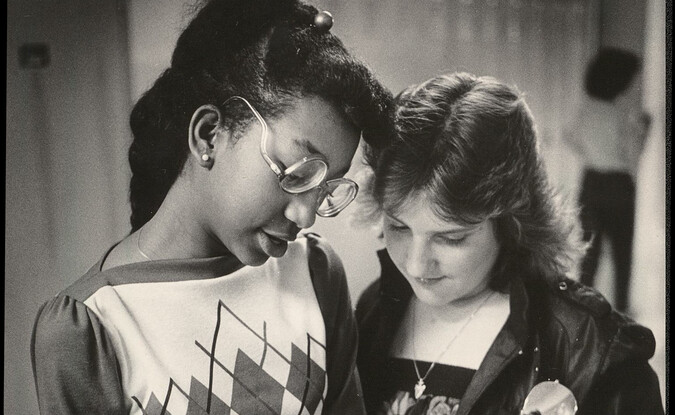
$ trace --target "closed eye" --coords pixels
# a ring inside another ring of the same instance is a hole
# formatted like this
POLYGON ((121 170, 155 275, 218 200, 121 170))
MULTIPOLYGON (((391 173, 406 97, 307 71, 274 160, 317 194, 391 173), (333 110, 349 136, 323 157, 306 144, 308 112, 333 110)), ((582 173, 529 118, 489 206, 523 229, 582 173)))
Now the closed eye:
POLYGON ((459 235, 450 237, 448 236, 444 236, 440 235, 436 236, 437 240, 442 244, 449 245, 459 245, 463 243, 467 238, 467 237, 466 233, 465 235, 459 235))
POLYGON ((408 227, 404 225, 400 225, 391 223, 388 223, 387 226, 388 229, 395 232, 402 232, 408 229, 408 227))

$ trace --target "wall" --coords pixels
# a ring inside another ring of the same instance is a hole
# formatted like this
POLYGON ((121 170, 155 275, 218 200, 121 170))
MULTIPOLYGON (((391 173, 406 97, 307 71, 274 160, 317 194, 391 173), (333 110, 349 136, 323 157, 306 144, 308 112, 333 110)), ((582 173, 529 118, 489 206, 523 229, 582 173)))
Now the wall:
POLYGON ((20 415, 38 413, 29 354, 32 325, 40 304, 71 283, 88 269, 108 246, 128 232, 126 139, 130 136, 126 130, 129 102, 126 38, 126 13, 123 1, 85 2, 78 0, 10 0, 8 5, 6 128, 5 261, 4 413, 20 415), (44 42, 49 45, 51 62, 45 69, 23 69, 18 66, 18 48, 27 42, 44 42))
MULTIPOLYGON (((336 0, 312 1, 319 9, 325 8, 335 14, 334 31, 355 54, 363 58, 373 69, 380 80, 396 94, 406 87, 444 72, 467 71, 479 75, 490 75, 516 86, 523 92, 536 120, 546 164, 554 182, 565 192, 572 195, 576 192, 580 162, 572 151, 565 147, 562 135, 563 127, 569 123, 581 96, 582 72, 587 59, 598 46, 599 1, 524 1, 460 0, 410 2, 405 0, 346 2, 336 0)), ((372 237, 374 233, 348 226, 352 212, 348 209, 336 219, 317 220, 316 231, 328 236, 344 260, 354 298, 379 275, 379 268, 374 252, 379 243, 372 237)))
POLYGON ((134 103, 141 95, 145 91, 151 87, 153 83, 164 70, 169 67, 171 55, 179 34, 189 18, 189 2, 178 0, 167 0, 160 2, 149 2, 133 0, 128 2, 129 14, 129 59, 131 94, 131 98, 134 103))
MULTIPOLYGON (((665 34, 665 0, 650 0, 646 2, 626 0, 602 0, 600 22, 600 45, 628 49, 642 57, 642 71, 634 85, 628 92, 625 102, 633 102, 651 115, 652 123, 639 163, 636 182, 636 210, 632 273, 630 290, 631 316, 652 330, 656 340, 656 352, 650 363, 655 369, 660 381, 662 398, 665 406, 666 366, 666 283, 665 148, 666 93, 665 34)), ((613 300, 612 266, 609 257, 610 245, 605 243, 598 273, 598 287, 609 300, 613 300)))
POLYGON ((646 24, 644 36, 642 103, 645 109, 652 117, 652 126, 639 164, 636 193, 636 216, 632 283, 631 285, 632 303, 639 305, 635 310, 635 318, 653 330, 656 340, 656 351, 651 363, 656 370, 660 380, 662 397, 665 405, 666 394, 666 317, 668 309, 666 298, 666 186, 666 97, 668 93, 666 67, 665 0, 649 0, 646 5, 646 24))

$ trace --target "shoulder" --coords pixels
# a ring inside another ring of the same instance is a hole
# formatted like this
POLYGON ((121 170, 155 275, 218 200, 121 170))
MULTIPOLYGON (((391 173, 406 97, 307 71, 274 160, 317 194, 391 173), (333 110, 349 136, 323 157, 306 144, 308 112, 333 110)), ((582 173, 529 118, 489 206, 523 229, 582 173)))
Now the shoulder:
POLYGON ((327 241, 326 239, 315 233, 307 233, 303 235, 307 239, 308 261, 309 269, 313 279, 319 278, 327 282, 338 283, 342 280, 345 280, 345 273, 343 263, 337 254, 327 241))
POLYGON ((109 285, 109 282, 106 280, 105 273, 101 271, 102 265, 105 259, 116 245, 112 245, 101 257, 95 264, 90 267, 88 271, 73 283, 62 291, 59 295, 60 296, 68 297, 79 302, 83 302, 92 295, 99 289, 104 286, 109 285))
POLYGON ((378 279, 371 283, 361 294, 358 299, 356 308, 357 320, 361 320, 368 312, 370 310, 379 303, 381 295, 381 281, 378 277, 378 279))
POLYGON ((83 303, 65 295, 61 294, 43 304, 38 313, 31 339, 31 359, 38 401, 42 412, 59 414, 72 413, 124 413, 130 410, 123 394, 120 379, 119 365, 111 340, 98 319, 83 303))
POLYGON ((347 311, 351 312, 351 300, 349 293, 348 285, 343 265, 339 257, 325 239, 314 233, 307 233, 303 235, 307 241, 307 257, 310 276, 312 281, 319 305, 326 321, 332 321, 332 316, 341 314, 347 311))
POLYGON ((95 345, 106 348, 111 347, 101 322, 95 313, 84 302, 108 283, 101 277, 100 266, 108 252, 82 276, 68 287, 52 298, 44 302, 37 312, 33 328, 31 343, 31 354, 33 358, 33 363, 42 359, 55 368, 58 364, 70 364, 70 362, 59 362, 59 359, 82 361, 82 356, 96 351, 95 345))
POLYGON ((381 271, 380 276, 367 287, 361 294, 357 303, 356 312, 357 322, 364 327, 379 324, 382 317, 389 319, 393 318, 393 322, 399 319, 409 300, 413 295, 412 288, 393 262, 386 249, 382 249, 377 251, 381 271))
POLYGON ((67 295, 60 294, 42 304, 37 314, 34 325, 33 334, 34 351, 47 356, 53 355, 51 351, 58 351, 70 346, 81 343, 81 337, 94 335, 102 328, 98 319, 85 304, 67 295))
POLYGON ((341 262, 338 256, 332 247, 326 239, 318 234, 311 232, 303 233, 303 237, 306 239, 310 257, 315 256, 324 257, 328 260, 332 261, 341 262))
POLYGON ((546 295, 548 304, 553 315, 563 326, 568 327, 575 326, 574 322, 583 319, 592 319, 600 322, 607 318, 613 311, 611 306, 605 298, 597 291, 591 288, 571 279, 562 279, 555 285, 546 285, 539 288, 539 293, 546 295))
POLYGON ((366 305, 370 304, 378 300, 381 294, 381 280, 378 278, 365 288, 359 298, 359 303, 366 305))
POLYGON ((641 413, 664 413, 656 408, 660 403, 658 379, 649 363, 655 349, 655 340, 651 330, 637 323, 627 316, 614 310, 602 295, 593 289, 571 280, 564 280, 559 288, 552 287, 544 297, 544 307, 532 311, 537 316, 550 316, 540 320, 545 322, 542 335, 542 359, 548 361, 547 368, 549 374, 567 383, 590 413, 617 413, 632 408, 642 407, 641 413))
POLYGON ((94 354, 100 356, 107 355, 113 356, 112 345, 101 323, 94 313, 83 303, 69 296, 60 294, 43 304, 39 310, 34 324, 31 341, 31 355, 36 376, 43 370, 73 372, 80 366, 87 363, 87 356, 94 354))
POLYGON ((550 322, 549 332, 556 332, 565 336, 564 342, 568 344, 569 350, 591 350, 604 356, 603 362, 607 365, 619 361, 636 359, 647 360, 652 357, 655 347, 655 341, 651 330, 637 323, 627 316, 614 310, 604 297, 600 293, 593 289, 573 280, 567 279, 561 281, 558 286, 548 288, 546 304, 551 317, 550 322), (585 345, 582 349, 579 344, 585 345))
POLYGON ((375 327, 380 325, 384 316, 381 289, 381 278, 378 278, 365 288, 358 298, 355 309, 355 315, 357 323, 360 329, 368 332, 361 333, 364 338, 372 334, 375 327))

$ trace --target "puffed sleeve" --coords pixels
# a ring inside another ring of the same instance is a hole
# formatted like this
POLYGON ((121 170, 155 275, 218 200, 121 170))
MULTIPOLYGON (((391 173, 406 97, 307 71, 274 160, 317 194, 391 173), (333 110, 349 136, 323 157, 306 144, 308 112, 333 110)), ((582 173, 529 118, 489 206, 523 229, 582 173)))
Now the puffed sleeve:
MULTIPOLYGON (((579 415, 590 414, 625 415, 639 414, 650 415, 664 415, 658 377, 648 362, 653 355, 655 346, 654 336, 650 330, 632 321, 622 321, 622 325, 613 338, 604 359, 603 364, 597 379, 594 383, 588 400, 579 409, 579 415)), ((614 318, 624 320, 622 316, 614 314, 614 318)))
POLYGON ((60 295, 46 302, 39 310, 32 334, 31 349, 31 357, 40 411, 41 414, 116 414, 129 413, 130 408, 126 405, 121 385, 119 367, 110 339, 97 317, 82 303, 66 295, 60 295))
POLYGON ((326 326, 328 388, 323 414, 358 415, 365 414, 361 386, 356 365, 356 361, 358 342, 358 334, 346 278, 343 266, 339 258, 324 240, 314 234, 308 234, 309 258, 309 267, 314 287, 326 326))

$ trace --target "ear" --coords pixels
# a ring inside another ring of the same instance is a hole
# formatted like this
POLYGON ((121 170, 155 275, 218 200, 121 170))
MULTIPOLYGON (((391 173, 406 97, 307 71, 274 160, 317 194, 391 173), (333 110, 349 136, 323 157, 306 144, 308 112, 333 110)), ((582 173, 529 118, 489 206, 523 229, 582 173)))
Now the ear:
POLYGON ((188 139, 191 155, 200 166, 207 168, 212 168, 214 157, 214 141, 220 129, 221 120, 222 120, 220 111, 215 105, 207 104, 199 107, 194 113, 190 121, 188 139))

